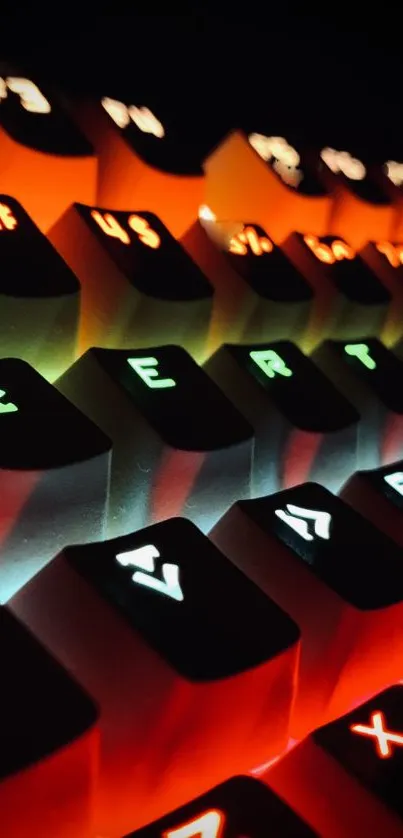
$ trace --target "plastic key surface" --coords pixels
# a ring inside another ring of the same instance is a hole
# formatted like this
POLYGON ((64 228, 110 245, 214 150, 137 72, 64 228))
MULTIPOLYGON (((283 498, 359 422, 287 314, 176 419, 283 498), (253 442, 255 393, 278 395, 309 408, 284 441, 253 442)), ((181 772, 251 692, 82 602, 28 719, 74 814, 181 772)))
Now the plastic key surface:
POLYGON ((267 786, 249 777, 237 776, 213 789, 206 794, 156 822, 130 834, 125 838, 239 838, 246 835, 250 838, 265 838, 272 833, 278 838, 315 838, 316 834, 291 811, 267 786))
POLYGON ((99 832, 116 836, 143 825, 228 777, 277 755, 286 746, 299 650, 299 630, 293 621, 251 582, 188 520, 173 519, 119 539, 65 550, 11 600, 11 608, 79 679, 100 705, 101 756, 96 819, 99 832))
POLYGON ((0 733, 0 805, 2 834, 7 838, 20 838, 27 835, 38 838, 48 835, 57 838, 88 838, 92 824, 92 812, 95 776, 95 761, 98 742, 97 711, 92 701, 71 677, 8 610, 2 606, 0 610, 0 661, 2 676, 0 703, 2 722, 0 733))
POLYGON ((366 470, 355 472, 346 483, 341 492, 341 496, 360 513, 369 519, 381 530, 403 547, 403 462, 402 460, 374 470, 366 470))
POLYGON ((75 275, 19 203, 8 195, 0 195, 0 256, 2 267, 0 279, 0 357, 19 357, 34 365, 36 369, 50 381, 58 377, 74 360, 78 333, 80 302, 80 285, 75 275))
POLYGON ((109 535, 116 536, 178 514, 192 520, 206 531, 237 497, 249 497, 253 432, 250 425, 209 377, 182 348, 171 345, 146 349, 118 350, 90 349, 58 380, 57 387, 98 424, 113 441, 113 447, 109 517, 109 535))
POLYGON ((75 199, 91 204, 95 199, 97 162, 91 145, 60 103, 60 95, 55 91, 44 87, 14 68, 0 64, 0 154, 2 162, 1 177, 1 190, 11 194, 24 206, 44 233, 75 199))
POLYGON ((240 345, 224 344, 206 363, 205 368, 227 396, 247 418, 254 430, 253 471, 252 491, 254 496, 275 492, 310 479, 322 483, 331 490, 338 491, 351 472, 351 463, 355 461, 360 418, 355 409, 312 362, 294 345, 286 340, 272 343, 240 345))
POLYGON ((17 359, 0 359, 0 479, 1 487, 0 536, 1 551, 0 566, 0 601, 4 602, 66 544, 102 538, 104 532, 111 442, 91 421, 25 362, 17 359))
POLYGON ((396 544, 340 499, 318 484, 304 484, 278 494, 254 500, 242 501, 233 506, 212 531, 211 537, 215 544, 287 612, 300 626, 302 634, 302 658, 292 734, 299 738, 319 723, 346 711, 354 701, 401 677, 402 639, 400 629, 403 607, 403 565, 401 551, 396 544))
POLYGON ((212 304, 213 289, 201 271, 156 215, 146 211, 121 212, 74 204, 48 233, 51 240, 82 281, 82 305, 80 329, 80 353, 94 345, 101 345, 107 348, 147 347, 159 342, 174 342, 185 347, 196 357, 202 355, 206 341, 212 304))

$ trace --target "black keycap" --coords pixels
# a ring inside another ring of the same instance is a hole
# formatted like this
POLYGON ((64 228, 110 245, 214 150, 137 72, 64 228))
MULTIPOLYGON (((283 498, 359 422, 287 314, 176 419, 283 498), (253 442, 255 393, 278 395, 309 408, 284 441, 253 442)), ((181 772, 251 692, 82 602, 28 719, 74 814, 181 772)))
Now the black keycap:
POLYGON ((267 838, 271 833, 281 838, 313 838, 316 834, 278 797, 266 786, 252 778, 239 776, 231 779, 178 810, 164 817, 158 821, 130 834, 127 838, 238 838, 246 835, 250 838, 267 838))
POLYGON ((216 525, 211 534, 213 542, 288 613, 302 629, 302 653, 299 689, 296 707, 295 736, 300 737, 310 727, 316 726, 323 712, 327 719, 344 712, 357 697, 380 688, 386 678, 392 681, 400 678, 402 649, 401 631, 396 631, 403 612, 403 566, 401 550, 369 521, 321 486, 312 483, 302 485, 275 495, 236 503, 216 525), (389 653, 385 659, 385 643, 389 653))
POLYGON ((140 351, 91 349, 59 379, 57 386, 113 439, 113 455, 109 512, 109 535, 120 535, 150 523, 180 514, 191 519, 206 531, 237 497, 249 497, 253 431, 249 424, 209 377, 192 359, 184 349, 171 345, 140 351))
POLYGON ((60 94, 13 68, 0 64, 0 151, 2 162, 2 190, 15 196, 33 217, 42 231, 46 231, 74 199, 90 203, 95 199, 97 165, 92 146, 81 132, 62 105, 60 94))
POLYGON ((403 380, 403 362, 377 339, 363 336, 352 342, 339 341, 326 341, 316 349, 312 358, 362 414, 357 462, 362 469, 392 462, 403 455, 403 395, 400 384, 403 380))
POLYGON ((229 774, 245 771, 276 755, 286 746, 299 649, 299 631, 294 622, 253 584, 191 523, 178 517, 120 539, 65 550, 14 597, 9 605, 67 667, 72 669, 101 707, 101 762, 97 822, 99 833, 124 832, 160 816, 171 807, 181 805, 211 783, 223 781, 229 774), (249 708, 247 713, 238 712, 241 706, 249 708))
POLYGON ((224 344, 204 365, 209 374, 254 427, 255 439, 253 458, 253 492, 255 496, 274 492, 311 479, 322 483, 334 491, 338 490, 347 478, 355 461, 359 421, 359 415, 355 409, 313 363, 294 345, 287 341, 273 343, 241 345, 224 344))
POLYGON ((353 790, 355 806, 373 810, 374 815, 373 836, 395 835, 396 823, 394 819, 398 817, 401 831, 403 819, 403 805, 401 791, 403 772, 403 688, 399 684, 377 695, 342 718, 314 733, 314 743, 349 776, 343 780, 353 790))
POLYGON ((379 240, 367 242, 360 252, 361 257, 368 265, 373 273, 377 275, 391 295, 391 302, 388 309, 387 317, 380 335, 384 343, 389 347, 394 346, 403 333, 403 244, 393 240, 379 240))
POLYGON ((2 678, 0 705, 4 723, 0 734, 0 806, 3 835, 12 838, 29 835, 39 838, 44 835, 62 835, 71 838, 88 833, 92 823, 93 766, 97 748, 97 712, 93 702, 27 630, 4 608, 0 608, 0 659, 2 678), (57 806, 48 805, 50 800, 58 801, 57 806), (64 831, 58 833, 62 822, 64 831))
POLYGON ((108 438, 86 417, 30 366, 19 359, 0 359, 0 459, 3 506, 0 526, 2 557, 0 572, 0 600, 4 602, 60 549, 67 543, 97 539, 103 535, 111 443, 108 438))
POLYGON ((368 518, 379 528, 403 547, 403 533, 402 529, 403 515, 403 461, 398 461, 381 468, 374 470, 365 470, 354 473, 342 489, 341 496, 352 506, 368 518))
POLYGON ((213 289, 199 268, 155 214, 146 211, 118 212, 75 204, 63 215, 48 236, 79 277, 83 286, 80 348, 83 352, 92 345, 101 345, 111 348, 121 348, 135 345, 148 347, 158 342, 174 342, 184 346, 197 357, 203 352, 209 326, 213 289))
POLYGON ((318 298, 317 304, 322 306, 322 334, 336 338, 349 339, 364 333, 376 335, 382 330, 386 318, 391 297, 387 289, 351 245, 347 238, 333 236, 316 236, 309 230, 305 233, 295 232, 287 240, 284 245, 286 253, 307 278, 312 278, 318 298))
POLYGON ((78 327, 80 300, 80 285, 75 275, 18 202, 9 196, 0 195, 0 256, 2 267, 0 282, 0 357, 19 357, 34 365, 39 372, 53 382, 74 360, 78 327))

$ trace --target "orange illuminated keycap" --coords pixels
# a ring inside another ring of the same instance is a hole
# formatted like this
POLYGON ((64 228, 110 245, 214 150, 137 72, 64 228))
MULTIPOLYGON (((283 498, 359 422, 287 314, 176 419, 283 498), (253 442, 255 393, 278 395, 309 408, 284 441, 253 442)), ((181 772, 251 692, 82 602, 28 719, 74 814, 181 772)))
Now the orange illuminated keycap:
POLYGON ((326 341, 315 350, 312 356, 313 360, 362 415, 357 451, 357 465, 361 468, 369 468, 393 462, 403 456, 403 361, 376 338, 364 335, 353 341, 326 341))
POLYGON ((80 304, 80 285, 75 275, 15 199, 5 195, 0 196, 0 357, 19 357, 35 366, 38 372, 52 382, 75 360, 80 304))
POLYGON ((240 345, 223 344, 205 364, 205 369, 227 396, 246 417, 254 429, 252 492, 255 497, 287 488, 310 479, 322 483, 333 491, 338 491, 351 472, 351 464, 355 462, 360 423, 359 414, 312 361, 290 342, 281 341, 272 343, 240 345))
POLYGON ((380 335, 384 343, 388 346, 392 346, 403 336, 403 241, 392 240, 378 240, 376 241, 368 242, 360 252, 360 256, 369 266, 372 272, 379 277, 391 296, 391 301, 386 319, 380 335))
POLYGON ((92 203, 95 199, 97 162, 91 145, 58 102, 57 97, 53 92, 38 85, 31 79, 0 65, 0 132, 1 190, 14 196, 23 205, 42 231, 46 231, 64 210, 75 200, 92 203))
POLYGON ((348 505, 318 484, 308 483, 270 496, 236 503, 216 525, 211 534, 214 543, 289 614, 302 629, 302 652, 295 712, 291 730, 293 736, 300 738, 310 729, 348 710, 352 704, 402 677, 403 636, 400 628, 403 615, 403 560, 400 548, 348 505))
POLYGON ((326 234, 331 210, 332 196, 305 165, 301 153, 285 138, 252 133, 248 135, 237 130, 224 139, 205 160, 204 167, 206 178, 205 201, 219 219, 242 219, 253 218, 257 224, 268 230, 275 243, 280 243, 295 229, 310 229, 320 236, 326 234))
POLYGON ((157 216, 147 211, 120 212, 74 204, 49 232, 49 238, 80 279, 82 287, 82 299, 79 342, 80 354, 95 345, 109 348, 148 347, 160 342, 174 342, 187 348, 196 358, 203 357, 207 338, 212 302, 213 289, 200 269, 176 240, 157 216))
POLYGON ((77 120, 87 136, 94 145, 99 161, 97 203, 115 210, 125 210, 135 203, 146 207, 161 218, 174 236, 179 237, 191 224, 204 197, 204 180, 199 158, 192 153, 194 141, 185 130, 185 135, 180 137, 178 130, 169 118, 169 114, 162 116, 159 109, 137 102, 132 103, 105 96, 100 101, 83 103, 76 108, 77 120))
POLYGON ((57 382, 58 389, 96 423, 113 441, 112 465, 108 520, 109 534, 116 536, 176 515, 183 515, 207 531, 238 497, 250 497, 250 480, 252 463, 253 431, 248 422, 201 367, 180 346, 168 345, 139 350, 108 350, 96 348, 87 351, 57 382))
POLYGON ((344 486, 341 492, 341 497, 363 515, 370 519, 375 525, 403 547, 403 461, 401 460, 375 470, 366 470, 355 472, 344 486))
POLYGON ((271 835, 282 838, 319 838, 269 788, 253 778, 238 776, 231 779, 178 810, 167 815, 158 821, 130 834, 125 838, 238 838, 243 835, 252 838, 267 838, 271 835))
POLYGON ((269 334, 273 340, 291 337, 295 342, 306 327, 312 305, 313 290, 278 246, 274 244, 267 232, 257 224, 230 222, 222 224, 216 220, 207 206, 199 209, 199 219, 181 240, 184 246, 206 275, 214 287, 213 312, 208 344, 208 356, 224 341, 239 342, 256 342, 266 339, 269 334))
POLYGON ((96 758, 98 747, 97 710, 90 699, 77 684, 4 606, 0 611, 0 651, 1 685, 0 708, 2 719, 0 731, 0 796, 1 832, 4 838, 42 838, 46 835, 61 838, 88 838, 92 829, 96 758))
POLYGON ((66 544, 103 538, 110 464, 110 440, 84 415, 29 365, 20 359, 0 359, 0 602, 4 602, 29 579, 66 544))
POLYGON ((232 775, 273 758, 286 748, 299 652, 299 630, 293 621, 251 582, 191 523, 178 517, 116 540, 64 550, 9 603, 13 611, 81 682, 99 704, 101 738, 95 833, 121 835, 152 821, 232 775))
POLYGON ((334 196, 331 218, 327 230, 334 235, 344 237, 356 248, 362 247, 366 241, 374 239, 386 239, 394 233, 398 213, 391 196, 377 183, 368 166, 361 158, 348 151, 339 150, 326 146, 321 149, 316 173, 324 185, 334 196))
POLYGON ((401 790, 403 779, 403 686, 396 685, 373 697, 347 715, 320 729, 268 772, 265 778, 271 787, 315 827, 323 838, 356 838, 361 835, 376 838, 400 838, 403 833, 403 811, 401 790))
POLYGON ((312 318, 308 326, 305 349, 312 350, 319 340, 329 336, 348 339, 364 333, 375 335, 380 334, 387 319, 391 296, 388 290, 357 251, 353 248, 348 240, 334 236, 318 236, 310 231, 306 233, 295 232, 288 238, 284 245, 285 252, 301 272, 312 284, 315 289, 315 305, 312 318))

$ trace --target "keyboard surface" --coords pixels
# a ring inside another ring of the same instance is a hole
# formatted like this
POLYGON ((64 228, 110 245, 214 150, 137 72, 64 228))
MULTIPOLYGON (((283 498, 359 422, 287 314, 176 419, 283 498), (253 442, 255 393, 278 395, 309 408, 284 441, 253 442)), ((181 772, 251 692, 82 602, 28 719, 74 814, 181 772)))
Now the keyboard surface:
POLYGON ((105 15, 45 38, 40 11, 23 25, 10 14, 7 38, 0 33, 0 655, 4 681, 0 697, 0 831, 2 838, 285 838, 403 837, 403 628, 403 139, 393 126, 401 123, 396 35, 388 30, 389 48, 368 33, 342 32, 323 18, 224 25, 196 7, 190 16, 105 15))

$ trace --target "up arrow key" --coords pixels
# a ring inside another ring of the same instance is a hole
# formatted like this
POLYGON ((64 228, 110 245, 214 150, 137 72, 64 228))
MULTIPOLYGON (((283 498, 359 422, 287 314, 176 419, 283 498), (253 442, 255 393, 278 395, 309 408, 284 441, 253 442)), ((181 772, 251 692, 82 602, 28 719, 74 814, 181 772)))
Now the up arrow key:
POLYGON ((179 581, 179 568, 176 564, 166 563, 162 564, 162 580, 152 575, 155 571, 155 559, 160 557, 160 553, 155 546, 150 544, 124 553, 116 554, 116 560, 123 566, 128 566, 139 568, 132 576, 132 581, 136 583, 152 589, 177 601, 184 601, 184 596, 179 581))
POLYGON ((403 496, 403 472, 397 472, 384 476, 385 482, 401 495, 403 496))
POLYGON ((308 509, 304 508, 288 503, 285 510, 279 509, 275 510, 275 514, 285 523, 292 528, 307 541, 313 541, 315 535, 325 540, 329 540, 330 536, 330 530, 331 516, 328 512, 308 509), (310 531, 306 520, 314 522, 314 536, 310 531))

